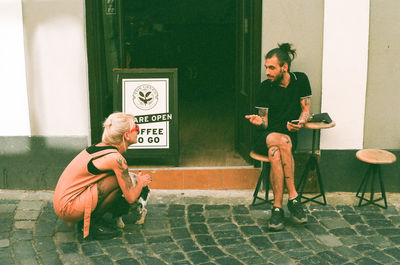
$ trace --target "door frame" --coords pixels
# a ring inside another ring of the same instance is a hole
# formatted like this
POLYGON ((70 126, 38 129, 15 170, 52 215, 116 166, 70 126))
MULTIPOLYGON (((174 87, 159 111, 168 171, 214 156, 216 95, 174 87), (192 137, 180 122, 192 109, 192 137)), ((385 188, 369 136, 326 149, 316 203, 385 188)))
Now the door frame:
POLYGON ((262 38, 262 0, 237 0, 237 29, 236 44, 238 56, 236 58, 236 90, 235 95, 236 99, 235 110, 235 149, 244 159, 250 162, 249 152, 251 150, 254 128, 244 117, 244 115, 253 113, 253 109, 255 98, 255 90, 260 85, 261 79, 261 54, 262 38))

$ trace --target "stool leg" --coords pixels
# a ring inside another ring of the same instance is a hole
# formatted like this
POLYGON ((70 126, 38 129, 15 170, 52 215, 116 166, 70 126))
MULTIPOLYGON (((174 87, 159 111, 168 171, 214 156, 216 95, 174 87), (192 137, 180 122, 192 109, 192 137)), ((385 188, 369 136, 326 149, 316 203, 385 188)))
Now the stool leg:
POLYGON ((372 168, 372 172, 370 188, 371 189, 370 192, 370 202, 373 202, 374 192, 374 187, 376 180, 377 170, 376 166, 372 165, 371 164, 372 168))
POLYGON ((370 172, 371 168, 372 167, 368 166, 366 171, 365 172, 364 176, 360 185, 357 191, 356 196, 357 197, 361 198, 360 197, 359 194, 366 181, 369 178, 367 177, 370 172))
POLYGON ((257 183, 256 188, 253 194, 253 200, 252 205, 256 205, 256 200, 259 199, 263 200, 262 198, 258 197, 259 190, 262 182, 263 184, 264 182, 264 188, 265 186, 267 190, 266 193, 266 199, 261 203, 260 204, 264 203, 268 203, 268 195, 269 183, 267 177, 268 179, 269 171, 269 167, 268 163, 262 162, 261 161, 261 165, 262 169, 257 183))
POLYGON ((256 187, 256 188, 253 194, 253 200, 252 205, 254 205, 256 200, 258 196, 259 189, 262 181, 263 175, 263 168, 262 170, 259 177, 256 187))
POLYGON ((381 174, 381 169, 379 165, 377 165, 377 169, 379 181, 380 183, 381 193, 384 200, 385 207, 384 207, 386 210, 387 206, 387 201, 385 191, 384 185, 381 174))
POLYGON ((296 188, 300 199, 301 201, 302 196, 306 181, 307 175, 307 174, 309 171, 310 170, 312 157, 310 157, 307 163, 303 173, 298 184, 297 188, 296 188))
POLYGON ((325 193, 322 181, 322 179, 319 166, 318 163, 315 164, 318 178, 318 180, 320 191, 321 195, 322 193, 323 201, 323 205, 326 205, 326 200, 325 193))
POLYGON ((265 196, 266 201, 269 201, 269 195, 270 179, 270 164, 268 163, 264 163, 265 165, 265 170, 264 177, 265 183, 264 181, 265 193, 266 193, 265 196))
POLYGON ((371 176, 371 171, 372 167, 371 166, 373 165, 370 165, 366 173, 363 181, 361 187, 360 185, 360 190, 362 187, 362 193, 360 197, 360 200, 358 206, 361 206, 362 202, 364 199, 364 197, 369 180, 371 176))

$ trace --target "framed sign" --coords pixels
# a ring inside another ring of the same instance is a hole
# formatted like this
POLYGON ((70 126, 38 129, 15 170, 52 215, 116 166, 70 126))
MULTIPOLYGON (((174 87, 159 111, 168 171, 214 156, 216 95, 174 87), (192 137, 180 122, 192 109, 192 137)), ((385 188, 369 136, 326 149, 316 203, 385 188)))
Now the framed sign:
POLYGON ((114 111, 120 111, 133 114, 140 129, 138 136, 138 143, 130 146, 126 154, 128 162, 134 163, 134 159, 159 158, 164 161, 166 160, 173 161, 178 166, 179 154, 178 118, 177 73, 177 69, 114 69, 114 111))

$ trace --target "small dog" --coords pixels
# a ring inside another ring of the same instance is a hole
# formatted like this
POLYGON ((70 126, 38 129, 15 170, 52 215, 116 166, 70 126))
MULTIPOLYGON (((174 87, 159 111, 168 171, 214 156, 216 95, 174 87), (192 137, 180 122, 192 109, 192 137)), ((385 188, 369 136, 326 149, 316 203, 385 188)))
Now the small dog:
MULTIPOLYGON (((145 208, 147 204, 147 202, 150 196, 150 190, 148 186, 144 186, 146 187, 143 187, 140 195, 136 202, 134 203, 137 207, 136 208, 136 214, 141 217, 134 223, 136 224, 143 224, 146 216, 147 214, 147 209, 145 208)), ((122 219, 122 216, 117 219, 117 227, 122 228, 124 228, 125 224, 122 219)), ((129 172, 129 175, 131 179, 133 184, 136 185, 137 183, 136 178, 137 174, 129 172)))

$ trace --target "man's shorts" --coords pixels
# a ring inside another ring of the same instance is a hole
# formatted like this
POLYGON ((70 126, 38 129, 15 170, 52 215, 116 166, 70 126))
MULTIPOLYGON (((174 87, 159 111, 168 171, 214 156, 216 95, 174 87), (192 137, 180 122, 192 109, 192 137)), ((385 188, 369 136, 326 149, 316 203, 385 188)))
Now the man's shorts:
POLYGON ((265 155, 268 155, 268 148, 266 143, 266 139, 269 134, 274 133, 281 133, 287 135, 291 138, 292 144, 292 151, 293 153, 296 149, 297 145, 297 133, 295 132, 290 132, 286 133, 273 131, 266 130, 261 132, 256 132, 256 135, 254 139, 253 146, 253 150, 257 153, 265 155))

